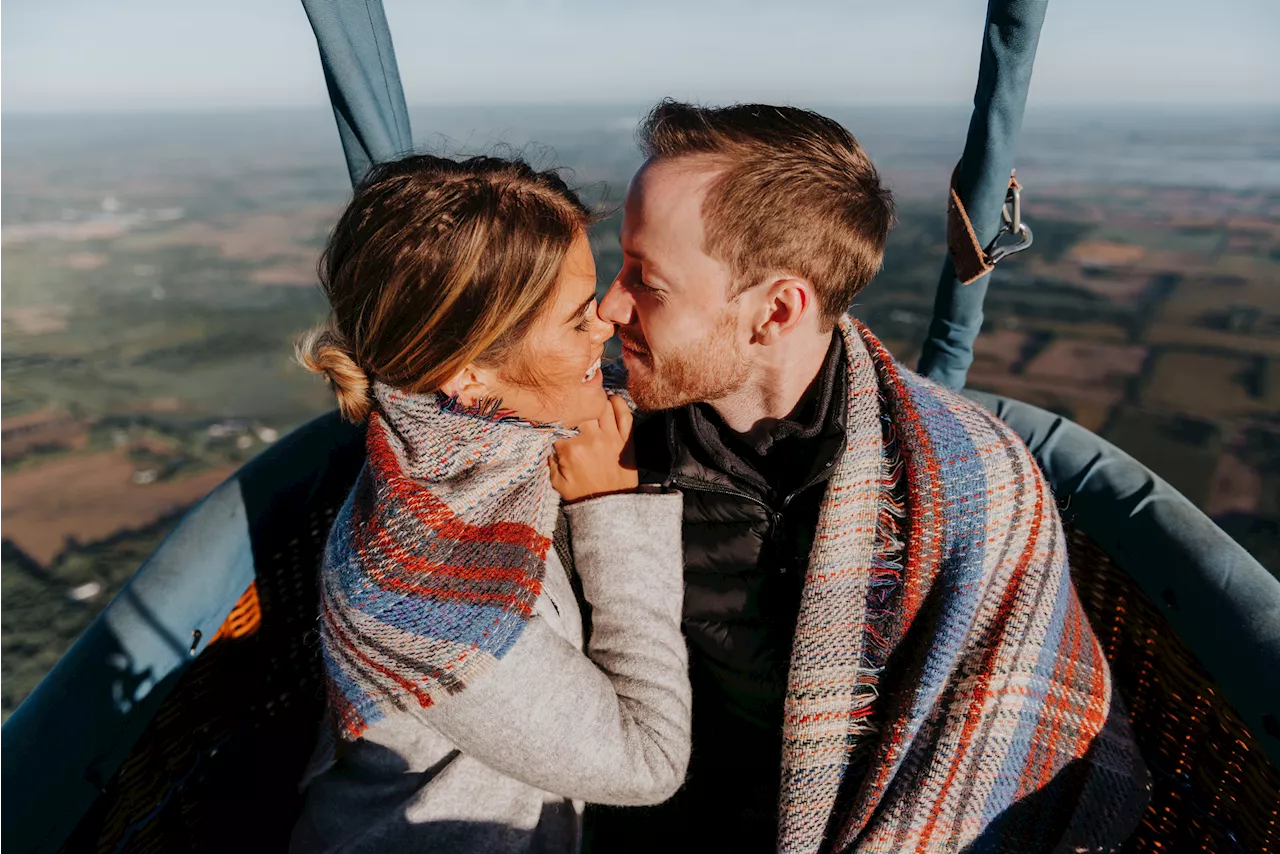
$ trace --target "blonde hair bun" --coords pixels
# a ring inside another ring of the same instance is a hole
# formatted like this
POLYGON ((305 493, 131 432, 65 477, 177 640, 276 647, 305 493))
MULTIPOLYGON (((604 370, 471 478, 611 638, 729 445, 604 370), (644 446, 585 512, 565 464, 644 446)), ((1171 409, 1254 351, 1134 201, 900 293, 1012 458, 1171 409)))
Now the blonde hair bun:
POLYGON ((301 336, 295 344, 296 360, 307 370, 324 376, 335 392, 340 413, 345 420, 361 424, 368 416, 372 407, 369 378, 355 361, 342 338, 331 325, 326 324, 315 328, 301 336))

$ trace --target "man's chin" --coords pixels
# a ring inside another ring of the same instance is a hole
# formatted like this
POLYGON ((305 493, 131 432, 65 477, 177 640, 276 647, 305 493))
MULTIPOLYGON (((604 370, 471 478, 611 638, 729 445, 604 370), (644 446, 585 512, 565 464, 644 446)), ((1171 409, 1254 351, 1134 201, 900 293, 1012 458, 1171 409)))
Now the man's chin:
POLYGON ((623 351, 623 365, 626 371, 626 386, 628 393, 637 407, 643 410, 653 410, 660 407, 653 406, 655 386, 650 364, 636 353, 629 351, 623 351))
POLYGON ((627 380, 627 389, 633 401, 640 410, 655 411, 675 408, 689 402, 687 396, 679 394, 655 381, 654 375, 642 367, 637 369, 630 365, 627 380))

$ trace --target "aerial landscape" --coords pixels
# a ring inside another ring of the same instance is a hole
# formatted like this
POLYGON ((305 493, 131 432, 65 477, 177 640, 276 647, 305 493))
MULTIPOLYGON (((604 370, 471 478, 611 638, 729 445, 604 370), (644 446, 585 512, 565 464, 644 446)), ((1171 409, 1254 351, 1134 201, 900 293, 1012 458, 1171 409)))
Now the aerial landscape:
MULTIPOLYGON (((325 384, 293 364, 292 339, 325 315, 315 263, 349 189, 332 115, 321 109, 214 114, 7 115, 2 194, 2 571, 0 713, 9 714, 120 588, 185 510, 259 451, 333 404, 325 384)), ((1035 244, 994 271, 969 384, 1064 414, 1133 455, 1193 501, 1273 573, 1280 572, 1280 112, 1268 111, 1059 110, 1028 113, 1017 164, 1035 244)), ((943 257, 946 180, 963 145, 967 111, 811 106, 827 112, 853 130, 882 170, 898 201, 898 216, 882 272, 852 308, 909 367, 917 362, 943 257)), ((412 115, 420 149, 448 154, 515 151, 543 166, 558 166, 601 215, 593 236, 602 290, 620 266, 618 207, 639 155, 632 135, 643 105, 597 107, 419 108, 412 115)))

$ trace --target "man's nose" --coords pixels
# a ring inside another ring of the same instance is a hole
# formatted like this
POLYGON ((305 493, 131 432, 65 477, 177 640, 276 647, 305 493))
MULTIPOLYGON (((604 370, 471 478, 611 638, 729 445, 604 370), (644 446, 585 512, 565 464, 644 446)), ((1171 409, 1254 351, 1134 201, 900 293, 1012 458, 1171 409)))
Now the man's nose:
POLYGON ((604 321, 620 326, 625 326, 632 322, 634 310, 634 303, 627 291, 620 283, 619 276, 611 284, 603 298, 598 304, 598 315, 604 321))

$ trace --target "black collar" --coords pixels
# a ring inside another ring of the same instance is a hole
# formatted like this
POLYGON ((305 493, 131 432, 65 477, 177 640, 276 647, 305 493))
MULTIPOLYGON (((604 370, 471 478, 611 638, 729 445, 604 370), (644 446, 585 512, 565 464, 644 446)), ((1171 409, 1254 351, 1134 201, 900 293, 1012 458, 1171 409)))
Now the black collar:
POLYGON ((848 391, 848 379, 843 340, 836 330, 822 366, 790 416, 774 424, 765 435, 753 442, 730 430, 716 412, 707 404, 693 404, 674 410, 649 414, 637 427, 637 445, 643 478, 670 483, 680 481, 714 489, 750 493, 763 500, 776 496, 778 484, 770 483, 770 454, 788 453, 803 459, 805 467, 797 472, 796 484, 811 483, 829 473, 843 451, 848 391), (666 455, 658 455, 659 446, 665 446, 666 455))

